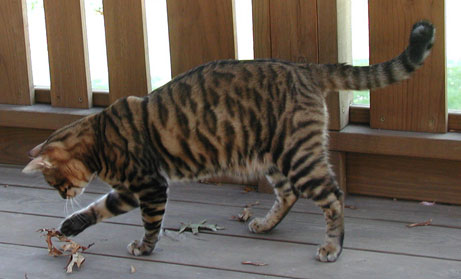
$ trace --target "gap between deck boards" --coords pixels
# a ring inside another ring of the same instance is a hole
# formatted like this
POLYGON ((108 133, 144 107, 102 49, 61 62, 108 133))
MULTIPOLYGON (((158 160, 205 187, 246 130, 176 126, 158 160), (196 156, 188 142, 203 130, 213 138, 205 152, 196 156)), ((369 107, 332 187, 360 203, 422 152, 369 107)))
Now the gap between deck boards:
MULTIPOLYGON (((200 231, 201 234, 209 234, 227 237, 231 237, 249 239, 267 241, 274 241, 284 243, 304 245, 317 247, 320 244, 318 243, 290 240, 273 238, 269 238, 258 236, 249 236, 234 234, 219 232, 216 233, 204 231, 200 231)), ((432 256, 409 253, 371 249, 352 247, 346 246, 342 247, 346 250, 361 251, 366 252, 395 255, 414 257, 422 258, 443 260, 457 262, 461 262, 461 259, 456 259, 444 257, 432 256)), ((53 215, 49 215, 30 213, 14 212, 12 211, 0 210, 0 213, 15 214, 26 215, 30 216, 43 217, 51 218, 62 219, 62 217, 53 215)), ((101 222, 104 223, 125 226, 139 227, 140 229, 143 225, 129 224, 120 222, 106 221, 101 222)), ((163 227, 163 230, 178 232, 180 230, 176 227, 163 227)), ((22 244, 8 243, 3 244, 20 245, 22 244)), ((3 243, 1 240, 0 244, 3 243)))
MULTIPOLYGON (((347 208, 346 207, 345 216, 346 219, 353 219, 374 221, 389 222, 404 224, 409 224, 418 222, 418 220, 397 220, 382 218, 376 218, 353 216, 349 216, 347 208)), ((173 198, 169 198, 168 201, 199 204, 206 205, 210 205, 227 207, 242 208, 242 205, 238 205, 227 203, 223 203, 209 202, 189 200, 173 198)), ((6 184, 0 183, 0 187, 4 186, 11 187, 26 188, 42 190, 51 191, 57 191, 54 189, 49 187, 43 186, 32 186, 16 184, 6 184)), ((324 215, 319 212, 313 212, 306 210, 301 210, 293 209, 289 212, 295 213, 311 215, 324 215)), ((460 229, 461 231, 461 226, 440 224, 435 222, 429 225, 431 226, 444 228, 455 229, 460 229)), ((85 191, 85 194, 100 195, 106 194, 108 192, 90 191, 85 191)), ((271 208, 268 206, 255 205, 254 208, 263 209, 269 210, 271 208)))

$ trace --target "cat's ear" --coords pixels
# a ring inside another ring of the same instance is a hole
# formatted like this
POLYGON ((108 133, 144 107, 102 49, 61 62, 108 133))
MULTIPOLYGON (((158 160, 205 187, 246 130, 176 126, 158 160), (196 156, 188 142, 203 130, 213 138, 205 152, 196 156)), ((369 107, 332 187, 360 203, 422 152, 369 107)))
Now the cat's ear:
POLYGON ((44 142, 31 149, 28 154, 30 158, 36 158, 39 154, 45 142, 44 142))
POLYGON ((22 171, 23 173, 30 174, 35 173, 41 171, 46 168, 51 168, 52 166, 50 162, 45 159, 41 156, 34 158, 22 171))

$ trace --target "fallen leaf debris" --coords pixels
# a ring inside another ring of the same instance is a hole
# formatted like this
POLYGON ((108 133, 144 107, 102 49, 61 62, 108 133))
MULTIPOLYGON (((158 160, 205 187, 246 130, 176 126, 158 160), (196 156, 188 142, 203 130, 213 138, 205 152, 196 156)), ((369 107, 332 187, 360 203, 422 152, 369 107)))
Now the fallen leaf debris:
POLYGON ((241 213, 236 216, 231 216, 231 220, 242 222, 247 222, 252 216, 251 207, 258 205, 259 205, 259 201, 255 201, 257 202, 250 203, 246 205, 245 206, 242 211, 241 213))
POLYGON ((136 272, 136 270, 135 266, 131 265, 130 268, 130 274, 132 274, 136 272))
POLYGON ((267 263, 259 262, 248 261, 245 261, 241 262, 241 264, 246 265, 261 266, 265 266, 269 265, 267 263))
POLYGON ((207 219, 204 220, 197 224, 188 223, 190 224, 181 223, 181 226, 179 230, 179 234, 183 233, 184 231, 189 230, 195 235, 198 234, 200 229, 210 230, 215 232, 218 230, 222 230, 225 228, 219 226, 215 224, 206 224, 207 219))
POLYGON ((87 246, 82 245, 69 239, 65 236, 55 229, 49 229, 43 228, 36 231, 42 233, 46 237, 46 241, 48 248, 49 255, 54 257, 61 256, 68 256, 68 261, 65 268, 67 273, 72 273, 75 264, 79 269, 85 260, 84 256, 81 253, 91 247, 94 243, 87 246), (59 249, 53 244, 52 239, 53 237, 57 238, 61 242, 66 242, 59 249))
POLYGON ((343 207, 354 210, 358 209, 356 206, 352 205, 346 205, 343 207))
POLYGON ((241 213, 236 216, 232 216, 231 219, 232 220, 238 221, 241 222, 245 222, 249 220, 252 215, 250 208, 246 207, 245 207, 241 213))
POLYGON ((421 205, 428 206, 434 206, 435 205, 435 201, 433 202, 424 201, 420 202, 421 205))
POLYGON ((430 219, 424 222, 416 223, 408 224, 407 227, 410 228, 421 226, 428 226, 432 224, 432 219, 430 219))
POLYGON ((251 192, 255 192, 255 188, 250 186, 245 186, 243 189, 244 192, 247 193, 251 192))

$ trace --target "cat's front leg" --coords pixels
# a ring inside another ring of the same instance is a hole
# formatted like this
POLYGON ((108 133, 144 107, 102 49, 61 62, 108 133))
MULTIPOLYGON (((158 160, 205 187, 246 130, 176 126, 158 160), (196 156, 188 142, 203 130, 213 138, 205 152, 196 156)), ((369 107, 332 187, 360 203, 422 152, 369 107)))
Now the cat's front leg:
POLYGON ((67 236, 76 236, 88 227, 105 219, 125 213, 139 206, 139 201, 133 194, 127 191, 112 191, 85 208, 74 213, 63 221, 59 229, 60 232, 67 236))
POLYGON ((129 253, 136 256, 146 255, 150 255, 153 251, 158 240, 159 234, 160 233, 167 200, 167 185, 159 184, 154 184, 154 185, 146 189, 139 193, 140 206, 142 215, 143 224, 145 231, 144 235, 141 241, 136 240, 130 243, 127 247, 129 253))

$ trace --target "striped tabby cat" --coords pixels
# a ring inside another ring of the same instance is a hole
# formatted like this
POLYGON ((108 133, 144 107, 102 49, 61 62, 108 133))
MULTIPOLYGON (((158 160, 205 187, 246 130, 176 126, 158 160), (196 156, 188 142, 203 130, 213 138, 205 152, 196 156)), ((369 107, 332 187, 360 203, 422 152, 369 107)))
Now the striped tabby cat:
POLYGON ((318 249, 316 258, 323 262, 334 262, 341 253, 344 237, 343 196, 328 162, 326 96, 329 91, 342 90, 359 90, 383 87, 405 79, 423 63, 433 44, 435 31, 430 23, 423 21, 413 25, 408 48, 400 55, 389 61, 367 67, 357 67, 341 64, 299 64, 275 60, 235 61, 219 61, 200 66, 180 76, 143 98, 129 97, 121 99, 99 113, 87 117, 56 131, 43 143, 31 150, 30 155, 34 159, 23 169, 26 173, 41 171, 49 184, 58 190, 62 198, 72 198, 80 194, 95 174, 112 186, 113 190, 94 203, 66 218, 59 229, 66 236, 77 235, 89 226, 108 218, 140 207, 145 231, 143 238, 128 245, 129 252, 135 256, 151 254, 158 239, 167 200, 167 189, 170 181, 191 181, 222 174, 265 175, 273 185, 276 198, 274 205, 264 218, 255 218, 249 224, 250 231, 256 233, 268 232, 276 226, 300 197, 310 198, 323 210, 326 221, 325 243, 318 249))

